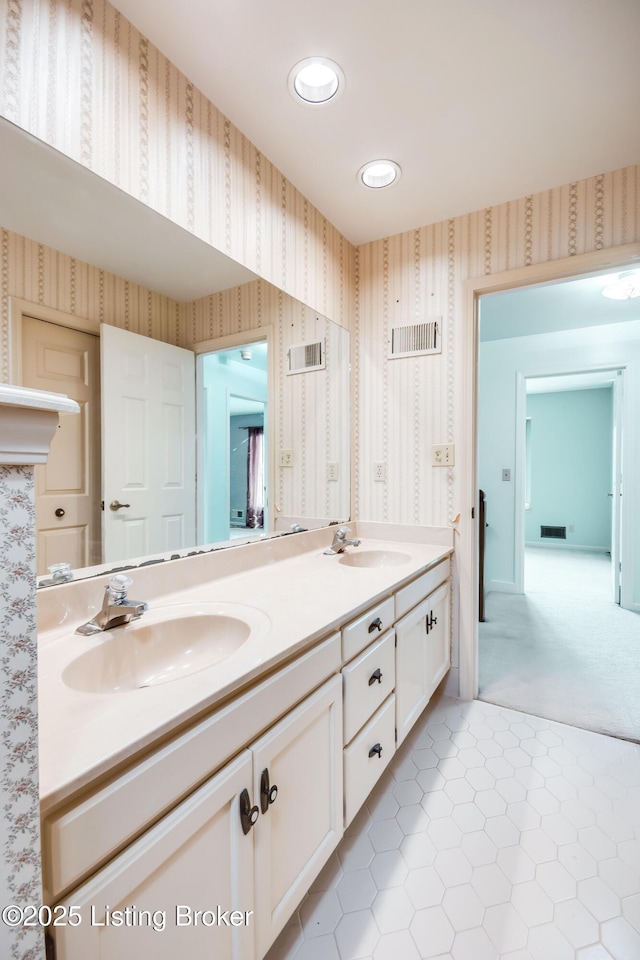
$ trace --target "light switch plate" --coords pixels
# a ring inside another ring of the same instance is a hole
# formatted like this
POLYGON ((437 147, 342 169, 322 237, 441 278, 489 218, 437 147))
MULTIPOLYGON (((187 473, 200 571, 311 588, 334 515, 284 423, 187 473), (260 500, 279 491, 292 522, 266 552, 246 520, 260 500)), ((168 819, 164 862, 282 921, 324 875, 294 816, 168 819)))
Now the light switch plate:
POLYGON ((337 481, 339 478, 339 467, 337 462, 327 462, 327 481, 337 481))
POLYGON ((502 480, 505 481, 511 481, 511 470, 508 468, 503 468, 502 471, 502 480))
POLYGON ((293 451, 281 449, 280 454, 279 463, 281 467, 293 467, 293 451))
POLYGON ((432 445, 432 466, 445 466, 447 467, 455 465, 455 444, 447 444, 445 445, 432 445))

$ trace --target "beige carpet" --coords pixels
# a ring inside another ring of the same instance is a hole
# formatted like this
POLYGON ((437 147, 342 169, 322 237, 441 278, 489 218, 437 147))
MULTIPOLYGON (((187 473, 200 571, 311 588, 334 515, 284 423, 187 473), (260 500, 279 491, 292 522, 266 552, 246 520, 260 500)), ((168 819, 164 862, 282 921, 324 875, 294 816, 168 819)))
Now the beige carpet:
POLYGON ((607 555, 529 547, 525 556, 525 595, 490 593, 486 599, 486 622, 480 625, 479 678, 479 699, 598 732, 640 741, 640 614, 621 609, 610 599, 610 561, 607 555))

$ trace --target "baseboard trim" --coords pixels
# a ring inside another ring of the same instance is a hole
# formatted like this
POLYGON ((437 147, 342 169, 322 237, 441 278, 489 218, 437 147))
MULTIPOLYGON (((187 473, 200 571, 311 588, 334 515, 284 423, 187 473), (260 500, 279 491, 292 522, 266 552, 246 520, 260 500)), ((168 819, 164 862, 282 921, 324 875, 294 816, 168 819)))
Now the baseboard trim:
POLYGON ((448 673, 443 692, 445 696, 450 696, 455 698, 459 698, 459 669, 452 667, 448 673))
POLYGON ((498 592, 516 594, 520 594, 523 592, 517 589, 516 582, 495 580, 490 580, 485 583, 485 588, 486 592, 498 592))
POLYGON ((604 547, 600 547, 583 545, 579 545, 567 542, 555 542, 550 540, 545 542, 533 541, 525 541, 525 548, 544 548, 559 549, 604 554, 610 554, 610 550, 604 547))

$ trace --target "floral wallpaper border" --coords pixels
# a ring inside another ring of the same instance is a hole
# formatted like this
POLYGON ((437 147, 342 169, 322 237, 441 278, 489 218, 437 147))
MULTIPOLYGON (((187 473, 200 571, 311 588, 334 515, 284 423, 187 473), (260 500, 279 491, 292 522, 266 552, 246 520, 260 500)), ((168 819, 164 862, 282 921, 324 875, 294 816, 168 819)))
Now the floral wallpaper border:
MULTIPOLYGON (((0 888, 3 892, 1 907, 41 903, 37 730, 37 669, 35 579, 35 507, 33 466, 0 466, 0 659, 2 671, 2 683, 0 695, 0 736, 2 747, 0 766, 0 795, 2 807, 2 859, 0 865, 0 888)), ((0 955, 15 960, 37 960, 43 953, 42 931, 38 928, 9 927, 5 922, 0 922, 0 955)))

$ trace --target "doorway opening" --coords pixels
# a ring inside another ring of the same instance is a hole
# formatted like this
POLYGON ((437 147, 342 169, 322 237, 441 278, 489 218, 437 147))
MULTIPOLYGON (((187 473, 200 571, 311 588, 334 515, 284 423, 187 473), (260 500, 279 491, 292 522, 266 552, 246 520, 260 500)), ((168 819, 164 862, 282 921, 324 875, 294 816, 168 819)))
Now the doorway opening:
POLYGON ((637 656, 638 611, 620 608, 622 599, 633 595, 632 523, 622 495, 623 455, 630 480, 633 441, 628 435, 633 410, 624 381, 640 355, 640 311, 632 304, 612 304, 600 297, 607 278, 601 274, 482 296, 479 307, 478 396, 478 483, 486 495, 484 542, 484 621, 479 625, 478 698, 589 729, 632 739, 640 738, 640 669, 637 656))
POLYGON ((198 475, 204 479, 198 489, 199 503, 199 540, 203 543, 262 535, 269 528, 268 473, 267 465, 269 437, 267 403, 269 356, 267 338, 237 344, 202 354, 198 359, 197 381, 199 436, 200 440, 198 475))

